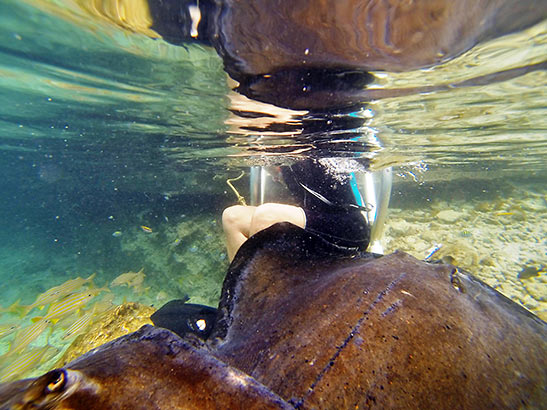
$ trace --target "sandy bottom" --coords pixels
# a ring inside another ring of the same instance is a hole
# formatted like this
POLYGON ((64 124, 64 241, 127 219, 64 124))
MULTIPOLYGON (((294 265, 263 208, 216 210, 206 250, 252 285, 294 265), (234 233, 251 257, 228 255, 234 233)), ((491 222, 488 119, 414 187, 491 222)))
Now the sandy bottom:
POLYGON ((383 240, 385 254, 398 249, 405 251, 420 259, 424 259, 437 249, 429 260, 439 260, 456 265, 468 271, 514 301, 521 304, 541 318, 547 321, 547 196, 525 189, 517 189, 511 196, 502 200, 467 200, 435 201, 426 209, 390 208, 383 240))

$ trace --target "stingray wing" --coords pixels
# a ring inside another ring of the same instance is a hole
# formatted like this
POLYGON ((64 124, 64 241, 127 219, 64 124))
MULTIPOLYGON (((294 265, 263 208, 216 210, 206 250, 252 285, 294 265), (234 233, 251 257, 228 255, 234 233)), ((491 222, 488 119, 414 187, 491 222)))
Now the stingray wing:
POLYGON ((60 369, 56 369, 38 378, 15 382, 0 386, 0 410, 26 408, 96 410, 115 409, 238 409, 283 409, 292 408, 275 394, 252 378, 213 357, 205 347, 185 341, 168 330, 146 325, 138 331, 97 348, 60 369))
POLYGON ((371 407, 396 408, 474 408, 540 406, 546 402, 547 363, 546 324, 539 319, 483 283, 449 265, 438 265, 422 262, 402 252, 378 258, 336 254, 316 236, 289 224, 278 224, 250 238, 242 247, 229 270, 223 291, 217 327, 209 342, 216 350, 217 357, 252 376, 285 399, 302 408, 330 408, 337 409, 371 407))

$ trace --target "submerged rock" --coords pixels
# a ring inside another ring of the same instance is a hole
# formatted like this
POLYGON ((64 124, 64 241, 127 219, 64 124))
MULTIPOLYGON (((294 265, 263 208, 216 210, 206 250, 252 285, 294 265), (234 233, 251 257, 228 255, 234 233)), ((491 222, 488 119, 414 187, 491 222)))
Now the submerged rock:
POLYGON ((89 351, 119 337, 135 331, 146 324, 152 324, 150 317, 156 310, 155 308, 131 302, 114 307, 103 314, 89 329, 86 333, 81 335, 76 338, 65 352, 57 364, 57 366, 62 366, 89 351))
POLYGON ((449 209, 447 210, 443 210, 439 212, 436 216, 436 217, 444 222, 454 222, 461 218, 462 216, 463 215, 459 212, 449 209))

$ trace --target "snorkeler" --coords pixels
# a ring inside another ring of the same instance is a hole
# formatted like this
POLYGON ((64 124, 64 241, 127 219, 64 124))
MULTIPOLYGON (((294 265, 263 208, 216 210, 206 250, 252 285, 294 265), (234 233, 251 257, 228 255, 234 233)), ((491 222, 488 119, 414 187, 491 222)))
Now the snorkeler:
POLYGON ((257 206, 234 205, 225 210, 222 217, 223 226, 226 237, 228 255, 231 262, 239 248, 250 236, 278 222, 290 222, 309 231, 317 234, 329 242, 340 247, 363 252, 368 248, 371 236, 371 226, 367 213, 371 209, 365 203, 356 186, 354 173, 337 173, 327 159, 305 159, 289 166, 284 166, 270 171, 278 174, 275 179, 284 185, 290 194, 293 205, 281 203, 264 203, 257 206))

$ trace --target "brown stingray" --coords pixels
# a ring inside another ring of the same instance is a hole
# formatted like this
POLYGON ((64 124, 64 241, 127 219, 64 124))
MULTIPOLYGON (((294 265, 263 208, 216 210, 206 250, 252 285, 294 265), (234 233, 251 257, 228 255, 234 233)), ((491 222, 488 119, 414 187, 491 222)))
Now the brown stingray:
POLYGON ((233 263, 226 279, 220 307, 223 314, 215 331, 218 340, 213 340, 218 358, 246 372, 298 407, 342 409, 357 408, 446 408, 497 408, 540 407, 547 402, 547 326, 543 321, 480 281, 450 265, 431 264, 419 261, 407 254, 399 252, 376 259, 372 258, 333 257, 328 246, 310 234, 278 226, 261 234, 251 246, 244 247, 233 263))
POLYGON ((285 1, 263 0, 244 1, 240 0, 223 0, 216 27, 217 33, 211 36, 223 56, 235 63, 231 68, 238 72, 253 75, 267 74, 291 67, 344 67, 349 69, 368 70, 407 71, 434 65, 458 55, 482 41, 498 37, 511 32, 520 30, 539 22, 547 16, 547 5, 545 1, 529 0, 462 0, 458 1, 428 0, 417 1, 401 0, 301 0, 285 1))
POLYGON ((373 77, 362 74, 369 71, 404 72, 437 65, 450 60, 482 42, 528 27, 545 19, 547 15, 547 2, 534 0, 419 0, 299 0, 285 1, 263 0, 223 0, 221 10, 208 26, 216 29, 208 35, 224 61, 226 71, 241 84, 235 89, 249 98, 287 108, 302 110, 332 110, 339 107, 349 107, 377 99, 431 92, 479 84, 484 81, 495 82, 545 68, 542 63, 517 67, 460 82, 446 83, 441 82, 415 87, 366 87, 373 77))
MULTIPOLYGON (((404 72, 433 66, 449 61, 482 42, 524 29, 540 22, 547 17, 547 2, 535 0, 315 0, 201 0, 198 4, 201 11, 198 39, 214 46, 223 59, 225 69, 239 84, 236 90, 251 99, 287 108, 302 110, 329 110, 361 104, 376 99, 430 92, 506 80, 532 71, 545 69, 545 61, 533 64, 507 69, 477 77, 449 83, 440 82, 416 87, 366 87, 374 78, 366 72, 375 71, 404 72)), ((169 41, 179 45, 190 38, 191 16, 185 10, 195 1, 167 0, 148 0, 153 23, 153 29, 169 41)))
POLYGON ((423 408, 447 409, 504 408, 541 408, 547 401, 547 324, 481 282, 452 266, 421 262, 402 252, 376 258, 344 253, 314 235, 289 224, 277 224, 253 237, 242 246, 230 268, 224 283, 217 321, 211 337, 203 342, 191 335, 180 338, 169 331, 148 326, 131 335, 121 338, 37 379, 15 382, 0 386, 0 409, 46 408, 51 409, 147 408, 166 409, 199 408, 284 408, 323 409, 388 408, 410 409, 423 408))
POLYGON ((121 409, 133 410, 168 409, 283 409, 292 408, 268 389, 248 376, 213 357, 207 349, 196 341, 189 343, 168 330, 145 325, 138 331, 106 344, 73 361, 61 369, 52 370, 39 378, 20 381, 0 385, 0 409, 67 409, 90 410, 121 409))

